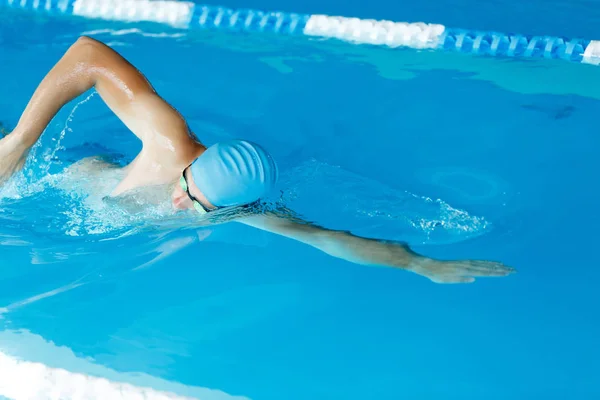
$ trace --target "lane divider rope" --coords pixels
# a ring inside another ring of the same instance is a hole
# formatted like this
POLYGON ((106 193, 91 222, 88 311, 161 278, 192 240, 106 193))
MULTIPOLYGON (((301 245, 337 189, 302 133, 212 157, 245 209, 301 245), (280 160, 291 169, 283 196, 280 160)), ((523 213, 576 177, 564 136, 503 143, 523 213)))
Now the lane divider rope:
POLYGON ((284 12, 268 12, 246 9, 236 9, 171 0, 0 0, 0 7, 12 7, 43 13, 72 15, 86 18, 128 22, 154 22, 184 29, 213 29, 298 35, 337 39, 357 44, 420 49, 436 49, 488 56, 532 58, 562 59, 573 62, 600 65, 600 41, 577 38, 564 38, 552 36, 532 36, 451 28, 438 24, 380 21, 322 15, 299 14, 284 12))

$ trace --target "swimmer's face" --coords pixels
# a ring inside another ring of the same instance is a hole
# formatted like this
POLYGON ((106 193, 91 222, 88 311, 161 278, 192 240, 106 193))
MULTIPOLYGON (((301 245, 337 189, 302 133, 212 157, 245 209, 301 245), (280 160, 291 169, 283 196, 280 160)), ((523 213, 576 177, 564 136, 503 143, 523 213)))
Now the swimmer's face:
POLYGON ((187 186, 188 191, 187 193, 179 182, 176 184, 171 196, 173 207, 180 210, 195 209, 193 198, 201 204, 205 210, 210 210, 216 207, 210 203, 196 185, 190 172, 188 167, 183 172, 184 182, 187 186))

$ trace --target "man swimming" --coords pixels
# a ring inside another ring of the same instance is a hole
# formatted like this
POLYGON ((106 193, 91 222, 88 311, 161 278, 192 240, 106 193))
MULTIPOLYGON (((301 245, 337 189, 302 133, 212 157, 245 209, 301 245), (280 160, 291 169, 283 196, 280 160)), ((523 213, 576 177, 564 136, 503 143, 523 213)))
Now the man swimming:
MULTIPOLYGON (((174 185, 170 200, 175 208, 208 215, 216 209, 249 205, 258 201, 274 186, 278 176, 277 167, 271 156, 259 145, 241 140, 232 140, 216 144, 208 148, 202 145, 191 131, 182 115, 159 96, 148 81, 137 69, 111 48, 91 38, 81 37, 74 43, 40 83, 26 107, 14 130, 0 140, 0 185, 23 167, 29 151, 39 138, 50 121, 65 104, 93 87, 112 111, 142 142, 142 149, 132 162, 122 169, 122 179, 112 190, 111 196, 117 196, 142 187, 170 184, 174 185)), ((470 283, 477 277, 496 277, 509 275, 515 270, 500 263, 474 260, 445 261, 432 259, 415 253, 404 244, 358 237, 348 232, 330 230, 275 211, 260 211, 252 214, 242 213, 236 221, 300 241, 333 256, 360 264, 396 267, 424 276, 437 283, 470 283)))

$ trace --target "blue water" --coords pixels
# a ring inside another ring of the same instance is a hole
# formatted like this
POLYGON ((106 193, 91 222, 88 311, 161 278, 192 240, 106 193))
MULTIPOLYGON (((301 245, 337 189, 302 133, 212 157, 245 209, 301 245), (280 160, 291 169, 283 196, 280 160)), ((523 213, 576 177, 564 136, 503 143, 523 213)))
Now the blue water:
POLYGON ((207 145, 232 136, 258 141, 273 153, 282 171, 281 187, 272 197, 319 224, 367 236, 407 241, 415 250, 433 257, 495 259, 515 267, 519 273, 505 278, 481 279, 470 285, 438 285, 405 271, 365 267, 338 260, 305 245, 235 223, 199 229, 179 220, 165 222, 155 215, 124 215, 101 207, 81 194, 79 183, 64 179, 63 168, 85 155, 104 154, 123 163, 135 156, 140 144, 95 96, 85 95, 66 106, 52 122, 30 159, 26 171, 0 193, 0 308, 7 308, 0 320, 0 347, 9 336, 13 352, 23 358, 79 372, 67 359, 66 352, 118 373, 146 374, 191 387, 205 387, 252 399, 592 399, 600 396, 597 378, 600 368, 597 238, 597 177, 600 140, 595 128, 600 101, 599 68, 562 62, 491 59, 444 53, 378 49, 318 40, 171 30, 151 24, 131 25, 70 19, 54 21, 3 10, 0 16, 0 122, 13 127, 40 79, 79 35, 85 33, 111 45, 145 73, 157 90, 187 118, 192 128, 207 145), (38 353, 28 346, 35 336, 57 353, 38 353))

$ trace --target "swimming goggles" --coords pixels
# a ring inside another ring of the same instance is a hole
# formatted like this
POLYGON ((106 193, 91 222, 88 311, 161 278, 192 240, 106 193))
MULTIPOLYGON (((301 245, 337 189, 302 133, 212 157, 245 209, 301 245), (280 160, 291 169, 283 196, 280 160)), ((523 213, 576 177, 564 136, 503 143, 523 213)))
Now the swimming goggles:
POLYGON ((181 188, 185 191, 192 202, 194 208, 199 214, 203 215, 211 211, 211 210, 207 209, 204 205, 189 192, 189 188, 185 176, 185 170, 188 168, 184 169, 184 170, 180 179, 180 184, 181 188))

